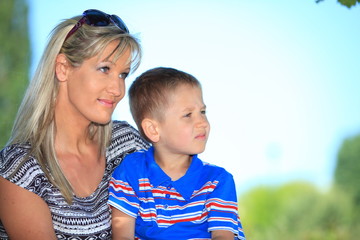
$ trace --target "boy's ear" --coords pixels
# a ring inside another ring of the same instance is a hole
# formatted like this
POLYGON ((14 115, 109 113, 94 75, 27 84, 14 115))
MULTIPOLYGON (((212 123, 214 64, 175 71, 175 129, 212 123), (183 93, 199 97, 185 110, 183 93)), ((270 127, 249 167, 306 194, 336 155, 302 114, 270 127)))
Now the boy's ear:
POLYGON ((55 71, 57 79, 61 82, 66 81, 67 79, 67 74, 69 67, 69 65, 66 56, 63 54, 61 53, 57 55, 55 65, 55 71))
POLYGON ((141 126, 143 130, 143 131, 148 138, 154 143, 158 142, 160 138, 159 129, 158 130, 158 125, 157 121, 156 121, 152 119, 146 118, 142 121, 141 126))

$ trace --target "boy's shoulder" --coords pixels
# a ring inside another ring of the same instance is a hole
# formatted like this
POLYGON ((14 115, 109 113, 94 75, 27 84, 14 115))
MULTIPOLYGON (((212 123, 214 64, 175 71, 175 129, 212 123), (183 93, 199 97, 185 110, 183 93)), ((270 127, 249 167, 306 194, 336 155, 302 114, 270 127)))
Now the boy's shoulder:
POLYGON ((147 163, 147 151, 149 150, 143 149, 128 154, 122 161, 120 165, 121 166, 122 166, 125 168, 129 168, 135 170, 135 169, 138 170, 145 167, 147 163))
POLYGON ((138 179, 146 177, 148 172, 148 161, 146 155, 147 150, 138 150, 138 151, 127 154, 118 167, 115 168, 113 175, 112 175, 114 179, 121 179, 125 180, 133 185, 138 184, 138 179))
POLYGON ((146 149, 142 149, 137 151, 136 151, 128 154, 124 159, 123 162, 128 162, 130 163, 136 161, 136 162, 141 161, 147 160, 146 159, 146 155, 147 151, 146 149))
POLYGON ((232 177, 232 174, 225 169, 225 168, 218 165, 213 164, 209 162, 204 161, 200 159, 198 159, 202 164, 203 167, 203 171, 205 175, 216 176, 223 176, 232 177))

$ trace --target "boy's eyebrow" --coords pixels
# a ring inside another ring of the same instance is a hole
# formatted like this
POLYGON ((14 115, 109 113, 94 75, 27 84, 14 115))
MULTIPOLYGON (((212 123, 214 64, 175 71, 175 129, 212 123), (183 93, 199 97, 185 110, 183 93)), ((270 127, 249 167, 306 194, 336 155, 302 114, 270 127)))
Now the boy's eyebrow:
POLYGON ((199 108, 204 109, 206 109, 208 107, 204 104, 199 108))
MULTIPOLYGON (((184 111, 188 111, 193 110, 196 108, 194 107, 186 107, 182 110, 184 111)), ((200 109, 206 109, 207 107, 205 104, 201 106, 200 109)))

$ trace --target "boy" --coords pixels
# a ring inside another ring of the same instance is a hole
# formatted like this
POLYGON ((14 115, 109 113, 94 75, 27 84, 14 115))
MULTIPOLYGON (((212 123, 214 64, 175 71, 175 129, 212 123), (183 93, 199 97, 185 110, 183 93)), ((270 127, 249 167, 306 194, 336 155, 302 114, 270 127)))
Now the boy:
POLYGON ((210 126, 206 116, 206 107, 203 101, 201 85, 192 75, 172 68, 155 68, 144 73, 135 80, 129 89, 130 105, 131 112, 141 134, 153 145, 150 149, 128 155, 114 172, 110 185, 109 203, 112 207, 112 219, 113 239, 151 239, 161 240, 204 239, 245 239, 239 219, 235 186, 232 175, 221 168, 201 161, 196 155, 204 151, 209 134, 210 126))

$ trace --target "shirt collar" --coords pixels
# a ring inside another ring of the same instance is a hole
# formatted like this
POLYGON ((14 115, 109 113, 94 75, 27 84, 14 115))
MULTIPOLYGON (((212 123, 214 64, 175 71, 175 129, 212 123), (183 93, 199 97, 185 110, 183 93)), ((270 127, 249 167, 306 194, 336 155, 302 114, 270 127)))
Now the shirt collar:
POLYGON ((193 193, 197 184, 195 184, 199 181, 203 167, 203 162, 199 159, 197 155, 193 155, 191 163, 185 175, 176 181, 172 181, 170 177, 165 173, 155 161, 154 156, 154 148, 150 147, 145 154, 146 154, 146 157, 148 165, 148 174, 151 184, 155 187, 160 186, 158 185, 167 186, 172 185, 176 190, 176 191, 182 195, 185 200, 189 200, 193 193))
POLYGON ((165 185, 162 183, 168 182, 170 183, 171 182, 171 178, 168 176, 166 174, 155 161, 154 156, 154 149, 155 148, 151 147, 146 151, 146 159, 148 167, 148 173, 149 179, 151 183, 154 187, 156 187, 160 185, 165 185))

